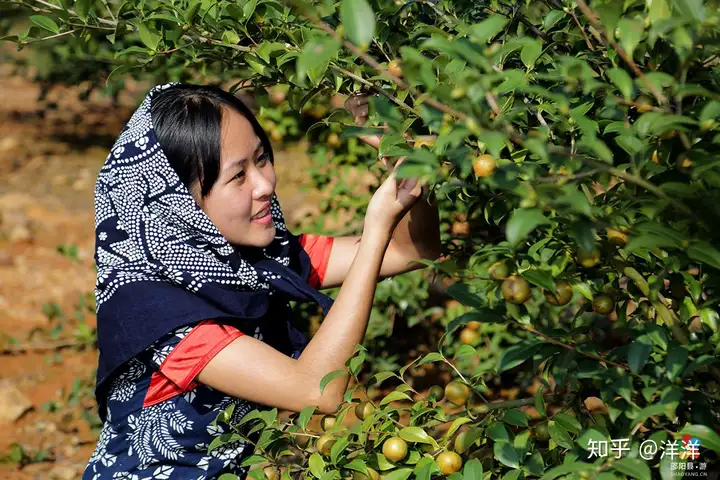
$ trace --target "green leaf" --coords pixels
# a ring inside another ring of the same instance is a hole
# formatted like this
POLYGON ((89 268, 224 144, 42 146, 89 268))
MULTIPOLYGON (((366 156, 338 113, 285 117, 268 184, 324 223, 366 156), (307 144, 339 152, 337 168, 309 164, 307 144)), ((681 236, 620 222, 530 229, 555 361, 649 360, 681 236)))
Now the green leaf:
POLYGON ((147 26, 143 23, 138 25, 138 30, 140 38, 143 44, 152 50, 156 50, 161 40, 160 35, 149 30, 147 26))
POLYGON ((526 209, 521 208, 514 211, 512 216, 506 226, 506 238, 511 245, 515 246, 521 241, 526 238, 529 233, 539 226, 548 223, 548 219, 543 214, 541 210, 536 208, 526 209))
POLYGON ((402 468, 395 470, 388 473, 383 473, 383 480, 404 480, 408 478, 413 472, 413 468, 402 468))
POLYGON ((650 339, 647 335, 641 335, 630 345, 628 353, 628 363, 631 369, 635 373, 640 372, 647 362, 652 349, 652 343, 650 339))
POLYGON ((468 423, 472 421, 470 418, 464 417, 459 417, 454 420, 446 434, 445 433, 444 438, 448 438, 452 436, 462 425, 468 423))
POLYGON ((720 269, 720 251, 705 242, 698 242, 691 245, 686 251, 689 257, 693 260, 707 264, 715 268, 720 269))
POLYGON ((592 441, 596 443, 602 441, 608 442, 608 438, 602 433, 595 429, 588 429, 580 435, 577 439, 577 444, 582 448, 587 451, 591 450, 590 446, 592 441))
POLYGON ((606 73, 615 86, 616 86, 626 100, 630 100, 632 98, 633 84, 632 78, 630 76, 623 68, 613 68, 606 71, 606 73))
POLYGON ((438 448, 436 441, 426 432, 422 428, 418 427, 404 427, 397 433, 401 438, 407 441, 432 445, 436 448, 438 448))
POLYGON ((375 35, 376 23, 375 15, 367 0, 343 0, 340 7, 340 18, 345 30, 345 34, 349 40, 363 50, 367 49, 375 35))
POLYGON ((431 352, 427 354, 424 357, 418 361, 416 365, 419 366, 427 363, 431 363, 439 361, 443 361, 444 359, 443 355, 438 352, 431 352))
POLYGON ((575 434, 579 434, 582 430, 582 426, 578 420, 573 416, 563 412, 561 412, 554 416, 553 419, 564 428, 570 432, 575 434))
POLYGON ((494 442, 493 449, 494 457, 503 464, 509 467, 514 468, 519 468, 520 464, 519 461, 519 457, 517 451, 508 443, 504 441, 494 442))
POLYGON ((510 440, 508 432, 504 425, 501 423, 494 423, 489 426, 485 429, 485 434, 493 440, 497 442, 509 442, 510 440))
POLYGON ((337 55, 341 45, 339 41, 329 36, 312 38, 305 44, 301 53, 296 62, 296 71, 298 80, 303 81, 307 76, 314 85, 318 85, 329 65, 330 60, 337 55))
POLYGON ((242 467, 247 466, 251 466, 256 464, 263 463, 267 462, 267 458, 262 455, 254 454, 243 460, 240 466, 242 467))
POLYGON ((710 449, 720 454, 720 435, 705 425, 689 425, 682 429, 679 433, 683 435, 687 434, 700 439, 702 447, 710 449))
POLYGON ((543 26, 546 31, 552 28, 559 20, 565 16, 565 12, 561 10, 552 10, 546 14, 544 19, 543 26))
POLYGON ((304 407, 299 414, 298 419, 298 424, 302 429, 306 428, 309 421, 317 408, 318 407, 312 406, 304 407))
POLYGON ((684 347, 677 345, 670 350, 666 359, 665 365, 667 378, 672 381, 677 377, 686 365, 688 358, 688 352, 684 347))
POLYGON ((484 303, 480 297, 476 294, 471 292, 467 284, 459 283, 454 283, 447 288, 446 293, 453 298, 462 304, 468 306, 478 309, 484 309, 484 303))
POLYGON ((393 391, 386 395, 380 403, 379 405, 382 406, 390 403, 394 401, 406 400, 410 401, 413 399, 406 394, 402 392, 397 391, 393 391))
POLYGON ((87 23, 88 14, 91 4, 91 0, 76 0, 74 3, 74 11, 83 22, 87 23))
POLYGON ((615 142, 624 150, 630 155, 633 156, 647 147, 645 145, 641 140, 634 136, 626 135, 622 135, 615 138, 615 142))
POLYGON ((46 16, 40 15, 33 15, 29 17, 29 18, 32 23, 44 29, 56 34, 59 33, 59 27, 55 21, 50 18, 46 16))
POLYGON ((523 341, 503 350, 498 361, 497 371, 502 372, 518 366, 533 356, 542 344, 533 340, 531 341, 523 341))
POLYGON ((237 45, 240 41, 240 37, 236 31, 231 29, 228 29, 223 32, 222 36, 222 40, 224 44, 229 45, 237 45))
POLYGON ((487 43, 491 39, 502 30, 509 20, 503 15, 496 14, 490 16, 481 22, 470 27, 470 35, 473 40, 483 44, 487 43))
POLYGON ((340 369, 331 372, 327 374, 321 379, 320 386, 321 394, 327 385, 333 380, 342 376, 347 375, 347 371, 344 369, 340 369))
POLYGON ((537 410, 542 416, 546 417, 547 415, 546 407, 544 399, 543 392, 544 388, 541 387, 536 390, 535 399, 535 406, 537 410))
POLYGON ((692 21, 698 24, 704 22, 706 15, 706 9, 702 0, 673 0, 673 4, 676 12, 680 14, 687 19, 692 21))
POLYGON ((483 470, 481 461, 476 458, 468 460, 463 469, 463 480, 477 480, 483 478, 483 470))
POLYGON ((310 457, 308 462, 309 464, 310 471, 316 478, 320 478, 323 474, 325 470, 325 462, 321 456, 321 455, 317 453, 313 453, 310 457))
POLYGON ((555 283, 550 272, 542 270, 536 269, 530 269, 525 271, 521 272, 521 276, 528 280, 531 283, 535 285, 550 291, 555 291, 556 287, 555 283))
POLYGON ((528 426, 528 416, 522 411, 518 409, 508 409, 503 417, 503 421, 511 425, 518 426, 528 426))
POLYGON ((618 22, 617 31, 619 35, 620 43, 628 56, 632 58, 634 50, 641 40, 644 33, 644 24, 642 20, 634 18, 632 19, 625 17, 618 22))
POLYGON ((651 474, 647 462, 639 459, 631 458, 623 458, 612 463, 612 467, 617 471, 636 479, 643 480, 651 480, 651 474))
POLYGON ((573 443, 572 439, 568 433, 566 429, 559 424, 550 420, 548 429, 550 436, 555 443, 562 447, 570 449, 573 448, 573 443))
POLYGON ((201 1, 197 0, 192 0, 183 15, 184 20, 188 23, 192 23, 198 11, 201 6, 201 1))
POLYGON ((536 39, 533 39, 526 44, 522 49, 520 55, 521 60, 525 66, 529 68, 533 66, 541 54, 542 52, 542 42, 536 39))
POLYGON ((582 462, 574 462, 557 466, 549 470, 542 476, 540 480, 551 480, 564 475, 575 473, 589 472, 597 468, 594 465, 582 462))

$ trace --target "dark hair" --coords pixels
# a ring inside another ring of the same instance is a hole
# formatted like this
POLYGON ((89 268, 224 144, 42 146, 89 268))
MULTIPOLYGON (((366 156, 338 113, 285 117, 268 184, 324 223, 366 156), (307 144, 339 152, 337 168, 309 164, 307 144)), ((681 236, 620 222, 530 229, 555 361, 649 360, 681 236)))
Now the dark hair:
POLYGON ((224 108, 230 108, 244 116, 251 124, 256 134, 260 139, 265 150, 270 156, 270 160, 274 165, 274 157, 268 137, 250 109, 237 97, 215 86, 184 84, 177 84, 153 94, 151 105, 151 115, 156 137, 171 165, 190 192, 199 183, 200 197, 205 197, 210 191, 217 180, 220 170, 221 146, 221 124, 224 108))

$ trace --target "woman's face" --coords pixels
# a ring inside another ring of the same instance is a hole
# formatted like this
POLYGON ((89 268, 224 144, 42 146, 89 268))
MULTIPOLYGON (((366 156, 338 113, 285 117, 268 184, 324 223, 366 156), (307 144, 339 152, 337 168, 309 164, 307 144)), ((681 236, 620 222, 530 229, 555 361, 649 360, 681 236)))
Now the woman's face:
POLYGON ((199 205, 231 244, 239 246, 265 247, 273 241, 275 234, 275 227, 270 214, 270 204, 276 183, 274 168, 270 160, 270 152, 266 152, 250 123, 244 116, 231 109, 223 110, 221 130, 221 164, 218 178, 207 196, 201 199, 195 195, 199 205))

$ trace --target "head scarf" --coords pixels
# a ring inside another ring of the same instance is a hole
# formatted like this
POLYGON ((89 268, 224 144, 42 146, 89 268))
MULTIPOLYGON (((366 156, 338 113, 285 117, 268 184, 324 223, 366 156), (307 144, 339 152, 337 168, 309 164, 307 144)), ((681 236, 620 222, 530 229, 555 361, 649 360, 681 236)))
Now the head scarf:
MULTIPOLYGON (((271 202, 271 215, 277 231, 274 240, 266 248, 244 247, 235 248, 227 241, 196 202, 171 166, 154 132, 150 106, 154 94, 173 85, 168 84, 152 88, 115 143, 100 172, 95 187, 95 221, 96 235, 95 258, 98 271, 96 285, 99 360, 96 394, 103 414, 103 386, 116 369, 163 336, 178 327, 207 319, 219 318, 231 320, 258 319, 267 313, 271 303, 287 305, 287 300, 314 301, 327 313, 333 300, 309 286, 310 261, 295 235, 287 230, 277 197, 274 193, 271 202)), ((300 350, 308 341, 287 321, 288 334, 294 347, 300 350)), ((285 318, 268 320, 287 322, 285 318)))

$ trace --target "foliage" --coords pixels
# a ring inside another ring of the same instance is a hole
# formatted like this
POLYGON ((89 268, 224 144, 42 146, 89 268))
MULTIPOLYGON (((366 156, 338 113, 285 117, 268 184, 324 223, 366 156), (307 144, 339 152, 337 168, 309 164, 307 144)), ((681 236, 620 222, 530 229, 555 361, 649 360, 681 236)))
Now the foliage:
MULTIPOLYGON (((691 0, 561 2, 554 0, 508 4, 497 1, 296 0, 290 6, 272 0, 103 2, 67 1, 60 4, 27 1, 36 9, 27 32, 7 38, 22 47, 41 38, 104 50, 118 79, 133 73, 160 79, 197 77, 242 78, 236 85, 286 85, 289 108, 300 112, 311 99, 360 92, 373 92, 371 125, 387 125, 379 154, 390 158, 409 157, 398 170, 400 176, 418 176, 428 182, 439 199, 442 220, 454 229, 443 233, 449 255, 430 265, 465 311, 453 317, 432 318, 434 304, 422 297, 427 278, 380 283, 374 315, 393 318, 399 311, 408 324, 423 322, 428 332, 440 332, 437 348, 399 370, 389 365, 365 381, 362 364, 382 362, 363 346, 347 364, 357 381, 337 414, 341 421, 364 394, 367 382, 385 386, 371 415, 346 427, 340 420, 328 433, 336 443, 319 451, 292 438, 308 432, 311 407, 284 423, 274 410, 249 414, 235 429, 241 436, 261 432, 249 464, 285 465, 283 478, 302 472, 315 478, 345 478, 370 466, 389 480, 438 475, 441 450, 461 452, 465 466, 449 478, 648 478, 674 476, 671 455, 641 459, 640 444, 679 441, 686 433, 701 440, 702 461, 717 462, 718 439, 718 301, 720 242, 715 226, 720 214, 718 30, 717 3, 691 0), (441 403, 414 387, 408 375, 432 364, 472 388, 474 397, 454 408, 451 394, 441 403), (535 396, 498 402, 495 386, 501 378, 525 386, 535 381, 535 396), (592 442, 628 438, 623 457, 589 458, 592 442), (395 462, 382 453, 383 441, 396 435, 408 442, 409 454, 395 462), (432 146, 410 146, 405 133, 438 135, 432 146), (568 302, 553 294, 562 281, 572 287, 568 302), (496 262, 503 262, 508 275, 488 272, 496 262)), ((326 145, 315 145, 317 185, 327 185, 337 164, 366 161, 363 152, 327 156, 326 145)), ((347 118, 333 113, 323 120, 329 129, 310 129, 309 138, 339 129, 349 150, 356 135, 379 130, 343 125, 347 118)), ((362 206, 341 186, 326 212, 344 203, 362 216, 362 206)), ((271 476, 257 467, 251 477, 271 476)))

